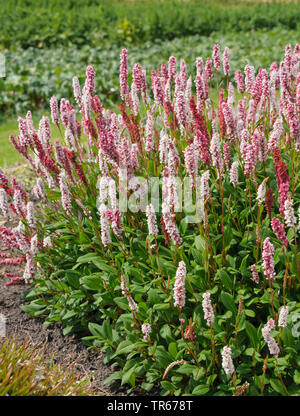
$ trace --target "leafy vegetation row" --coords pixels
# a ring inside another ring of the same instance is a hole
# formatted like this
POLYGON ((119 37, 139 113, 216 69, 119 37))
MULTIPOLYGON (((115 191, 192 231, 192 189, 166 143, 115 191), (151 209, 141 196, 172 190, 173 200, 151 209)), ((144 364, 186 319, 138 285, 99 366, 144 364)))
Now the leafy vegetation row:
POLYGON ((70 0, 62 1, 52 0, 46 1, 24 0, 16 0, 8 1, 1 0, 0 33, 0 47, 9 49, 18 47, 27 48, 31 46, 41 48, 60 45, 77 46, 88 45, 92 47, 113 44, 121 46, 125 44, 140 44, 158 39, 167 40, 194 35, 207 36, 216 31, 238 33, 261 29, 271 29, 278 27, 295 30, 299 27, 300 7, 299 2, 285 3, 275 2, 269 3, 251 2, 245 4, 235 1, 225 5, 218 1, 180 1, 176 0, 154 1, 138 1, 134 2, 105 0, 101 1, 70 0))
MULTIPOLYGON (((84 82, 85 74, 83 68, 88 65, 94 65, 96 69, 96 78, 98 89, 104 104, 114 107, 119 100, 119 48, 115 46, 92 48, 86 44, 80 48, 68 47, 60 47, 49 49, 42 49, 32 48, 6 53, 6 77, 0 80, 0 111, 3 116, 9 113, 22 115, 27 110, 37 111, 39 107, 43 108, 48 107, 49 97, 57 92, 58 98, 72 95, 72 79, 74 72, 78 75, 80 83, 84 82)), ((287 31, 278 28, 272 31, 260 31, 240 34, 238 44, 236 34, 232 33, 222 35, 218 33, 213 34, 209 37, 201 36, 193 36, 180 39, 151 43, 130 47, 129 64, 132 68, 135 61, 139 61, 147 71, 147 78, 150 82, 152 68, 166 62, 170 55, 181 56, 183 49, 186 63, 189 71, 193 73, 195 61, 198 56, 209 57, 212 46, 217 42, 222 47, 229 46, 231 53, 231 63, 233 71, 246 65, 246 59, 257 68, 260 66, 269 67, 274 59, 280 61, 280 51, 289 41, 296 43, 299 37, 297 31, 287 31)))

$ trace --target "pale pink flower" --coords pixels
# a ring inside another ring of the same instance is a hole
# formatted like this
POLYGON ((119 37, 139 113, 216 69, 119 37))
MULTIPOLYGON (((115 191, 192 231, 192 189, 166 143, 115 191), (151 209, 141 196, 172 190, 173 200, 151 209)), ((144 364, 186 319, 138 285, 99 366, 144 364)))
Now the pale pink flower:
POLYGON ((43 247, 46 248, 51 248, 52 246, 52 241, 50 236, 48 236, 44 238, 43 243, 43 247))
POLYGON ((106 212, 108 220, 111 222, 111 226, 113 233, 119 238, 117 239, 122 239, 122 231, 121 218, 121 214, 118 208, 115 208, 112 213, 110 210, 107 210, 106 212))
POLYGON ((271 223, 272 229, 276 236, 281 242, 283 245, 287 247, 289 243, 285 232, 284 225, 280 223, 280 221, 275 217, 273 217, 271 221, 271 223))
POLYGON ((24 203, 22 199, 21 191, 19 189, 15 189, 13 198, 14 202, 14 206, 17 214, 22 217, 24 217, 25 208, 24 203))
POLYGON ((294 214, 293 205, 293 200, 290 198, 289 198, 285 200, 284 205, 284 217, 287 227, 295 227, 296 223, 296 218, 294 214))
POLYGON ((30 280, 31 278, 32 280, 35 276, 35 265, 31 256, 31 254, 26 254, 26 264, 25 269, 23 274, 23 278, 26 284, 28 284, 30 280))
POLYGON ((27 213, 26 218, 28 222, 28 224, 32 227, 34 227, 36 224, 36 220, 34 212, 34 205, 32 201, 29 201, 27 204, 26 211, 27 213))
POLYGON ((288 316, 288 306, 283 306, 280 310, 278 321, 278 326, 281 327, 285 327, 287 326, 288 316))
POLYGON ((154 151, 154 128, 153 124, 154 124, 152 115, 148 110, 147 115, 146 128, 146 132, 145 149, 147 152, 154 151))
POLYGON ((172 55, 169 59, 168 67, 168 71, 169 77, 170 79, 174 79, 176 75, 177 70, 176 66, 177 68, 176 58, 173 56, 172 55))
POLYGON ((155 212, 154 208, 152 204, 148 204, 146 208, 146 212, 148 228, 149 235, 157 236, 158 234, 158 230, 155 212))
POLYGON ((268 143, 268 151, 273 151, 275 147, 277 147, 280 138, 284 132, 284 130, 282 126, 282 121, 281 117, 278 117, 275 122, 273 126, 273 129, 270 135, 268 143))
POLYGON ((59 125, 59 118, 58 105, 57 100, 55 96, 52 96, 50 100, 51 118, 53 123, 59 125))
POLYGON ((134 115, 137 116, 139 112, 140 103, 139 102, 138 92, 136 87, 134 83, 132 83, 131 88, 130 96, 132 104, 134 115))
POLYGON ((266 185, 268 178, 265 178, 258 188, 257 193, 257 197, 258 205, 262 205, 264 201, 266 192, 266 185))
POLYGON ((270 332, 274 330, 275 328, 275 323, 273 319, 270 319, 265 327, 262 328, 262 334, 264 339, 267 343, 270 353, 270 354, 274 355, 275 358, 279 358, 278 357, 280 350, 275 340, 275 339, 270 336, 270 332))
POLYGON ((143 338, 146 340, 151 332, 151 327, 149 323, 143 323, 141 329, 144 336, 143 338))
POLYGON ((229 174, 230 178, 230 181, 233 185, 235 188, 238 184, 238 171, 239 163, 238 161, 234 161, 231 166, 229 174))
POLYGON ((121 278, 121 286, 122 294, 125 295, 128 301, 130 309, 135 312, 138 312, 138 306, 134 300, 133 299, 129 291, 126 282, 125 277, 122 273, 121 278))
POLYGON ((263 247, 262 257, 263 259, 263 263, 262 265, 267 279, 272 281, 275 279, 274 260, 273 256, 274 254, 274 247, 270 241, 270 240, 269 236, 264 240, 263 247))
POLYGON ((222 351, 221 353, 222 357, 222 366, 224 370, 227 375, 231 375, 233 374, 235 370, 231 356, 232 356, 232 351, 230 347, 229 346, 225 346, 222 351))
POLYGON ((137 91, 141 92, 146 90, 146 82, 145 75, 140 64, 135 62, 132 73, 133 81, 136 87, 137 91))
POLYGON ((253 171, 257 161, 256 158, 255 149, 253 145, 254 144, 248 144, 246 150, 245 149, 244 164, 244 174, 246 175, 250 175, 253 171))
POLYGON ((186 268, 184 261, 180 261, 179 265, 178 266, 175 278, 174 295, 174 306, 176 306, 180 309, 184 307, 185 303, 185 278, 187 273, 186 268))
POLYGON ((162 214, 167 233, 173 241, 175 245, 180 246, 182 242, 182 238, 181 238, 178 230, 174 221, 174 217, 166 203, 162 203, 162 214))
POLYGON ((185 165, 185 169, 189 176, 192 178, 196 175, 197 175, 198 169, 198 159, 194 144, 195 143, 192 143, 186 147, 184 154, 185 165))
POLYGON ((180 91, 176 97, 175 106, 175 112, 178 119, 179 124, 181 133, 182 135, 187 121, 187 117, 186 106, 185 96, 184 92, 180 91))
POLYGON ((30 248, 26 241, 24 233, 21 231, 16 227, 17 228, 13 228, 13 234, 15 238, 19 250, 25 254, 30 252, 30 248))
POLYGON ((256 264, 252 264, 254 265, 251 265, 252 276, 252 280, 256 283, 258 284, 259 282, 259 277, 258 273, 256 269, 256 264))
POLYGON ((63 171, 61 171, 59 178, 59 182, 61 194, 61 200, 63 208, 68 212, 71 213, 71 208, 72 208, 71 204, 70 195, 68 187, 66 180, 65 172, 63 171))
POLYGON ((39 251, 38 246, 38 237, 39 236, 35 235, 31 238, 30 245, 30 252, 32 256, 35 256, 38 252, 39 251))
POLYGON ((166 129, 162 129, 160 133, 159 148, 159 157, 160 163, 166 164, 165 163, 167 162, 168 154, 168 150, 169 138, 165 130, 166 129))
POLYGON ((121 98, 125 101, 127 105, 129 104, 128 99, 129 94, 128 81, 128 65, 127 50, 124 48, 121 53, 120 58, 120 92, 121 98))
POLYGON ((213 48, 212 59, 213 57, 213 63, 216 71, 218 71, 221 65, 220 58, 220 49, 219 45, 215 44, 213 48))
POLYGON ((222 172, 224 167, 224 164, 221 152, 220 143, 220 138, 218 133, 217 132, 212 135, 212 138, 210 144, 210 151, 212 158, 212 163, 218 170, 222 172))
POLYGON ((100 215, 101 235, 101 240, 104 246, 105 247, 106 247, 111 243, 111 239, 109 231, 109 225, 106 212, 106 206, 103 204, 101 204, 99 209, 100 215))
POLYGON ((225 47, 223 55, 223 70, 225 75, 229 76, 230 67, 229 54, 229 48, 227 47, 225 47))
POLYGON ((73 77, 72 83, 73 85, 73 91, 75 100, 79 107, 81 107, 82 103, 82 98, 80 85, 79 81, 77 77, 73 77))
POLYGON ((241 95, 242 94, 245 92, 245 86, 244 81, 243 74, 241 70, 237 70, 235 73, 235 79, 237 86, 238 91, 241 95))
POLYGON ((209 325, 209 327, 213 324, 214 320, 214 313, 213 308, 211 303, 210 294, 211 293, 207 292, 203 294, 203 297, 202 306, 204 313, 204 318, 206 321, 208 327, 209 325))
POLYGON ((85 87, 83 88, 87 88, 91 96, 93 96, 95 93, 95 72, 92 66, 87 66, 86 71, 86 77, 85 87))
POLYGON ((204 201, 209 197, 210 193, 209 184, 209 180, 210 174, 209 170, 207 170, 201 175, 200 182, 200 189, 201 195, 204 201))
POLYGON ((8 216, 10 212, 10 209, 7 197, 7 195, 4 189, 1 188, 0 191, 0 206, 2 213, 4 216, 8 216))
POLYGON ((204 68, 203 60, 202 57, 197 57, 196 60, 196 76, 202 76, 204 68))
POLYGON ((211 79, 213 77, 212 68, 212 60, 211 58, 207 58, 205 67, 205 71, 208 79, 211 79))

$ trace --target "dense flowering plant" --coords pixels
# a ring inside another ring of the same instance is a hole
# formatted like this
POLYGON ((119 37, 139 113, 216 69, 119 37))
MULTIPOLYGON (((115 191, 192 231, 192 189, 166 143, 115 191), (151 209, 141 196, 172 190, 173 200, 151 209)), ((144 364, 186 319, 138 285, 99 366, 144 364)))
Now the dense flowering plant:
POLYGON ((189 76, 183 59, 178 63, 175 57, 151 72, 151 89, 147 75, 139 63, 134 64, 131 76, 128 66, 127 50, 123 49, 120 58, 120 91, 122 102, 119 115, 104 108, 96 92, 94 67, 87 67, 84 87, 73 77, 74 100, 50 98, 51 120, 59 128, 61 139, 52 137, 50 120, 43 116, 36 131, 29 111, 25 118, 18 117, 20 136, 9 138, 16 149, 27 159, 36 175, 36 183, 30 195, 15 178, 10 179, 0 170, 0 206, 4 215, 19 217, 19 225, 12 229, 0 227, 0 238, 11 254, 1 253, 1 264, 25 264, 24 275, 8 273, 9 284, 25 281, 27 285, 26 298, 30 303, 22 308, 31 315, 44 318, 47 323, 62 321, 65 334, 77 332, 88 346, 102 347, 106 360, 119 364, 114 375, 107 380, 120 379, 122 383, 148 391, 160 385, 162 394, 183 395, 298 395, 300 390, 299 356, 300 346, 296 320, 300 317, 299 288, 300 271, 298 250, 300 225, 299 212, 300 91, 299 46, 286 46, 284 59, 279 64, 273 63, 269 71, 261 68, 257 71, 247 62, 243 71, 230 74, 230 49, 214 46, 211 59, 197 58, 195 77, 189 76))

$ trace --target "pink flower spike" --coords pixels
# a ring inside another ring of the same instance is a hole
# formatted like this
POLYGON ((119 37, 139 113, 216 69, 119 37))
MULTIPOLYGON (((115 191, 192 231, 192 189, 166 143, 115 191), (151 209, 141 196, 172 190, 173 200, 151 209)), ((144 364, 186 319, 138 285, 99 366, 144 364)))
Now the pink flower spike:
POLYGON ((209 327, 213 324, 214 320, 214 313, 211 302, 210 298, 210 294, 211 293, 207 292, 203 294, 203 297, 202 306, 204 313, 204 319, 206 320, 207 324, 209 327))
POLYGON ((213 63, 216 71, 218 71, 221 65, 220 58, 220 49, 219 45, 214 45, 213 50, 212 56, 213 60, 213 63))
POLYGON ((58 105, 57 100, 55 96, 52 96, 50 100, 51 118, 53 123, 59 125, 60 123, 59 118, 58 105))
POLYGON ((284 225, 280 223, 280 221, 275 217, 273 217, 271 221, 271 223, 272 229, 276 236, 282 244, 286 247, 287 247, 289 243, 285 232, 284 225))
POLYGON ((263 260, 263 266, 262 264, 267 279, 272 281, 275 279, 274 260, 273 256, 274 254, 274 246, 271 244, 269 236, 265 240, 264 239, 262 256, 263 260))
POLYGON ((256 283, 258 284, 259 282, 259 277, 258 273, 256 269, 256 264, 252 264, 254 265, 251 265, 252 276, 252 280, 256 283))
POLYGON ((221 353, 222 357, 222 366, 226 374, 231 376, 234 372, 235 371, 233 363, 231 356, 232 355, 232 351, 230 347, 229 346, 225 346, 222 351, 221 353))
POLYGON ((174 305, 181 309, 184 307, 185 303, 185 278, 187 273, 185 263, 181 261, 178 266, 177 272, 176 273, 174 291, 174 301, 175 299, 174 305))
POLYGON ((230 66, 229 55, 229 51, 228 47, 225 47, 224 53, 223 56, 223 66, 224 74, 227 76, 229 76, 230 66))

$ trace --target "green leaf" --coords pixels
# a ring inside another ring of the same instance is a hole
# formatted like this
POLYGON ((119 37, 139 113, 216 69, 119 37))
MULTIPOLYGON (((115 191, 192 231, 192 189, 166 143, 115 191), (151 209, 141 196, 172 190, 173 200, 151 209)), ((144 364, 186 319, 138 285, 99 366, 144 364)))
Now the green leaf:
POLYGON ((132 343, 132 342, 128 340, 123 340, 119 345, 116 351, 115 355, 127 354, 131 352, 137 348, 138 347, 144 346, 144 347, 148 345, 144 342, 142 342, 132 343))
POLYGON ((221 295, 221 300, 227 309, 231 310, 231 311, 235 316, 237 313, 237 308, 236 308, 233 296, 231 295, 226 292, 222 292, 221 295))
POLYGON ((122 371, 118 371, 114 373, 108 377, 104 380, 103 385, 105 385, 111 382, 111 381, 118 380, 122 379, 122 371))
POLYGON ((114 274, 116 274, 116 273, 115 269, 111 266, 110 266, 104 261, 100 259, 102 258, 96 257, 91 260, 94 265, 101 270, 107 272, 114 274))
POLYGON ((195 245, 197 249, 201 252, 205 250, 206 246, 206 243, 205 238, 200 235, 199 235, 195 237, 195 245))
POLYGON ((76 289, 79 289, 80 285, 80 273, 76 272, 72 270, 66 270, 66 274, 67 280, 70 286, 76 289))
POLYGON ((115 299, 114 297, 114 301, 121 309, 125 310, 128 310, 129 306, 128 305, 128 301, 123 297, 116 297, 115 299))
POLYGON ((89 331, 93 334, 92 335, 102 338, 105 338, 105 334, 103 333, 103 329, 99 324, 93 323, 89 323, 88 326, 89 331))
POLYGON ((167 381, 161 381, 161 384, 162 388, 166 390, 167 391, 174 392, 176 390, 176 386, 174 386, 171 382, 167 381))
POLYGON ((224 240, 225 248, 229 248, 231 244, 233 235, 232 232, 232 226, 226 225, 224 228, 224 240))
POLYGON ((155 305, 160 303, 161 302, 161 298, 155 289, 151 288, 148 292, 148 301, 150 305, 155 305))
POLYGON ((97 254, 93 252, 94 253, 89 253, 79 257, 77 260, 77 263, 84 263, 91 262, 93 258, 96 258, 97 256, 97 254))
POLYGON ((257 331, 255 327, 248 321, 247 322, 246 320, 245 325, 246 332, 252 347, 255 349, 257 348, 258 341, 257 336, 257 331))
POLYGON ((296 369, 294 374, 293 379, 296 384, 300 384, 300 372, 296 369))
POLYGON ((193 375, 193 373, 198 371, 198 367, 196 365, 185 363, 176 369, 176 372, 181 374, 188 375, 193 375))
POLYGON ((226 289, 231 290, 233 289, 233 282, 231 278, 228 274, 224 269, 222 269, 218 271, 218 276, 219 274, 222 283, 225 287, 226 289))
POLYGON ((105 334, 107 339, 112 340, 112 328, 108 319, 106 319, 103 323, 103 330, 105 334))
POLYGON ((173 338, 171 330, 168 324, 164 324, 160 331, 160 336, 168 342, 170 342, 174 341, 174 336, 173 338))
POLYGON ((80 279, 81 284, 87 289, 92 290, 102 290, 103 288, 103 284, 99 276, 99 274, 95 274, 91 275, 85 276, 80 279))
POLYGON ((284 327, 282 331, 282 339, 285 346, 289 347, 293 347, 295 342, 295 338, 294 338, 290 329, 291 328, 285 327, 284 327))
POLYGON ((247 272, 249 275, 249 271, 247 265, 247 259, 249 255, 246 255, 243 259, 240 266, 240 271, 242 275, 243 276, 247 275, 247 272))
POLYGON ((122 376, 122 380, 121 385, 128 383, 129 384, 133 387, 135 386, 135 381, 136 377, 134 372, 136 368, 136 365, 134 365, 134 366, 125 372, 122 376))
POLYGON ((200 396, 205 394, 209 392, 210 389, 209 386, 202 384, 197 386, 193 389, 192 394, 195 395, 200 396))
POLYGON ((274 390, 284 396, 286 396, 288 395, 285 389, 280 381, 280 380, 275 379, 271 379, 270 382, 271 385, 274 390))
POLYGON ((175 360, 178 352, 177 349, 177 344, 175 342, 171 342, 168 347, 168 350, 171 356, 172 356, 175 360))

